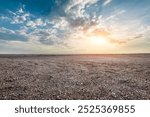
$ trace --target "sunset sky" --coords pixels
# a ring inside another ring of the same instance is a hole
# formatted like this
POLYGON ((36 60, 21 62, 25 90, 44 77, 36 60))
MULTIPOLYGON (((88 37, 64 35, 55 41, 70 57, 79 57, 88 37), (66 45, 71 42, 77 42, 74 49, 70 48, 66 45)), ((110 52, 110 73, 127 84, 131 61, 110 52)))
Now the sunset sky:
POLYGON ((1 0, 0 3, 0 54, 65 54, 87 54, 128 53, 150 53, 150 0, 1 0))

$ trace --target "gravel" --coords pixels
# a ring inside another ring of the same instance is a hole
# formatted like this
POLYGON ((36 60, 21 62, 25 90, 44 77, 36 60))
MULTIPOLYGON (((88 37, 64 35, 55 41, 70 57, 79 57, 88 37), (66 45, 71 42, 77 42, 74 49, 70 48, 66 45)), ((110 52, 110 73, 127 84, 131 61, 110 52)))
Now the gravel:
POLYGON ((74 99, 76 100, 81 99, 102 100, 143 100, 141 99, 150 100, 150 54, 131 54, 129 55, 52 55, 0 55, 0 100, 8 100, 12 99, 17 100, 40 100, 55 100, 59 99, 70 100, 74 99))

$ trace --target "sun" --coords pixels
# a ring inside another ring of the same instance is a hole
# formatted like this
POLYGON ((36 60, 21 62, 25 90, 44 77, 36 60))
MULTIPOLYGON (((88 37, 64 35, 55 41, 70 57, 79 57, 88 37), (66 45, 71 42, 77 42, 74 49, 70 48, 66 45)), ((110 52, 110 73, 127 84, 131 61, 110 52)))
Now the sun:
POLYGON ((107 38, 99 36, 92 36, 92 38, 91 36, 89 40, 90 42, 91 43, 95 45, 103 45, 108 43, 107 40, 107 38))

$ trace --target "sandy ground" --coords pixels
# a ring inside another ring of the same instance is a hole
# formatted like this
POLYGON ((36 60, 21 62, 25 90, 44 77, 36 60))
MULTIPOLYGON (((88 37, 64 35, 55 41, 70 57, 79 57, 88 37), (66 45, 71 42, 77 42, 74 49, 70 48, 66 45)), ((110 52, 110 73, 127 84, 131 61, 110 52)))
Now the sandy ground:
POLYGON ((122 99, 150 99, 150 54, 137 55, 93 55, 59 56, 37 55, 0 55, 0 99, 62 99, 122 99))

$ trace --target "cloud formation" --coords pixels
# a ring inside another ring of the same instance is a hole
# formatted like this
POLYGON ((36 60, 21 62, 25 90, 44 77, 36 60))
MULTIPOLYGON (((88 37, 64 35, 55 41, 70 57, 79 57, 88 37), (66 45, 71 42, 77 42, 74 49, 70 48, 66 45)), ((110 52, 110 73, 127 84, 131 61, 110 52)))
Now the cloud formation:
POLYGON ((15 8, 6 8, 6 10, 0 13, 0 41, 4 42, 3 48, 6 43, 8 44, 12 44, 15 46, 21 45, 25 45, 24 48, 28 47, 29 44, 32 51, 37 51, 38 47, 43 48, 42 52, 50 49, 55 50, 51 48, 57 48, 57 50, 64 50, 65 54, 66 50, 72 48, 74 50, 83 50, 86 48, 82 45, 84 44, 87 46, 95 46, 90 44, 92 39, 99 38, 99 40, 104 39, 107 41, 107 45, 115 47, 126 45, 134 40, 142 39, 144 41, 149 41, 150 34, 149 21, 148 22, 149 15, 144 13, 150 10, 149 6, 144 7, 146 8, 141 7, 147 4, 147 2, 141 2, 137 3, 136 0, 131 1, 127 0, 126 2, 122 1, 112 0, 61 0, 63 1, 56 0, 52 0, 50 4, 49 1, 45 0, 44 1, 38 0, 37 3, 37 7, 35 3, 35 8, 30 6, 34 4, 31 2, 24 2, 18 3, 22 5, 20 5, 15 8), (136 4, 137 7, 130 6, 130 4, 136 4), (76 43, 80 43, 80 45, 76 46, 76 43), (6 11, 8 13, 2 13, 6 11), (44 3, 47 1, 47 4, 44 3))

